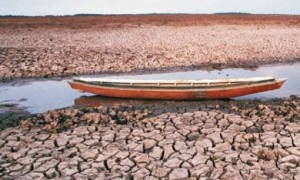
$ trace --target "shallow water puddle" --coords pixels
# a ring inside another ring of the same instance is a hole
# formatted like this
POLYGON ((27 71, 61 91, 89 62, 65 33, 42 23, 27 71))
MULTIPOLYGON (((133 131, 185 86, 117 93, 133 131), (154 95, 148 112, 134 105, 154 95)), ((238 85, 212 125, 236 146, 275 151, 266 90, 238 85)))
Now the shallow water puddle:
MULTIPOLYGON (((23 81, 19 81, 8 83, 0 83, 0 104, 9 104, 13 103, 23 107, 26 107, 29 112, 34 113, 38 113, 53 109, 61 108, 74 105, 74 104, 81 105, 91 105, 125 103, 134 104, 156 102, 151 100, 146 101, 144 100, 138 100, 122 99, 102 97, 87 93, 80 93, 70 88, 66 80, 56 81, 58 80, 37 81, 25 80, 23 81)), ((200 70, 181 72, 163 73, 140 75, 129 75, 107 76, 105 78, 132 79, 172 79, 176 80, 193 79, 211 79, 234 78, 265 76, 273 76, 279 78, 288 78, 287 82, 283 85, 282 89, 261 93, 235 98, 236 99, 253 99, 257 98, 262 99, 282 97, 288 97, 291 95, 300 95, 300 82, 298 78, 300 77, 300 63, 296 63, 294 64, 290 64, 266 66, 262 66, 255 70, 246 70, 240 68, 208 71, 200 70)))

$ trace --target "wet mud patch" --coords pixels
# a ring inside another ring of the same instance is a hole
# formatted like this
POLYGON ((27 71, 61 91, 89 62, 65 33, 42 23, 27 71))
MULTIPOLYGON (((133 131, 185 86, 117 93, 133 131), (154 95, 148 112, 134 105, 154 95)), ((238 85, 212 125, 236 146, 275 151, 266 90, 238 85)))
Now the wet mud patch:
POLYGON ((18 126, 21 120, 32 116, 32 114, 25 110, 27 109, 20 107, 16 104, 0 104, 0 131, 4 129, 9 127, 13 127, 18 126))

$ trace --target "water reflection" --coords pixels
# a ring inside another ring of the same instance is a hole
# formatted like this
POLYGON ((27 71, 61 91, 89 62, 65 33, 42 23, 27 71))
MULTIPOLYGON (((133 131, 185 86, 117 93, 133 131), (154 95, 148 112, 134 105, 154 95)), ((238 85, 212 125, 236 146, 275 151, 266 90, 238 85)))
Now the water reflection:
POLYGON ((118 98, 106 97, 98 95, 95 95, 91 96, 82 96, 78 98, 75 99, 74 104, 80 106, 91 106, 110 105, 116 105, 120 104, 135 105, 150 104, 159 102, 161 100, 157 100, 139 99, 132 99, 118 98))
MULTIPOLYGON (((80 93, 70 88, 66 80, 56 81, 58 80, 35 81, 29 80, 25 80, 21 81, 17 81, 9 83, 0 83, 0 104, 18 104, 19 106, 26 107, 29 112, 34 113, 44 112, 48 110, 61 108, 74 105, 74 100, 76 105, 96 105, 111 104, 126 103, 130 104, 149 103, 157 102, 157 100, 143 100, 121 99, 97 96, 87 93, 80 93)), ((140 75, 122 75, 112 76, 98 75, 98 76, 107 78, 128 79, 168 79, 172 80, 197 79, 211 79, 234 78, 248 77, 265 76, 273 76, 279 78, 288 78, 287 82, 279 90, 265 92, 237 98, 235 99, 256 98, 260 99, 265 98, 288 97, 293 94, 300 95, 300 83, 299 79, 300 75, 300 63, 296 63, 294 64, 290 64, 271 66, 261 66, 254 71, 252 70, 247 70, 239 68, 219 70, 207 71, 200 70, 180 72, 160 73, 140 75)))

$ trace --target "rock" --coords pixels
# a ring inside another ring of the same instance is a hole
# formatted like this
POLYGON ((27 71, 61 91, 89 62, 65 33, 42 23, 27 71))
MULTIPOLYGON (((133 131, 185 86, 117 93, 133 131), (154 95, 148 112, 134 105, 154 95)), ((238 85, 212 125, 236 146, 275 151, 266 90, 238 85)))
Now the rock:
POLYGON ((89 159, 95 159, 99 153, 98 149, 89 149, 81 153, 81 157, 86 160, 89 159))
POLYGON ((300 134, 294 134, 296 135, 292 135, 293 143, 294 141, 295 146, 300 147, 300 134))
POLYGON ((295 180, 300 180, 300 173, 298 173, 292 178, 295 180))
POLYGON ((300 131, 300 125, 299 125, 296 123, 289 123, 286 127, 285 129, 290 132, 293 133, 299 133, 300 131))
MULTIPOLYGON (((184 125, 184 129, 179 129, 178 132, 181 136, 185 136, 186 137, 190 132, 187 128, 189 127, 185 126, 184 125)), ((178 128, 179 128, 179 127, 178 126, 178 128)))
POLYGON ((98 173, 97 178, 96 176, 95 180, 102 180, 106 178, 105 173, 103 171, 102 173, 98 173))
POLYGON ((31 176, 33 179, 41 179, 45 178, 43 174, 44 173, 39 173, 31 172, 27 175, 31 176))
POLYGON ((176 168, 170 173, 169 178, 170 179, 184 179, 188 178, 188 170, 184 168, 176 168))
POLYGON ((164 166, 171 168, 175 168, 178 167, 179 169, 179 166, 182 162, 183 161, 177 158, 171 158, 167 160, 164 164, 164 166))
POLYGON ((80 143, 81 143, 85 140, 84 139, 83 137, 73 137, 69 139, 69 144, 74 145, 80 143))
POLYGON ((8 147, 16 147, 17 148, 21 143, 22 142, 11 140, 7 142, 6 145, 8 147))
POLYGON ((46 140, 43 142, 43 146, 47 148, 51 148, 49 149, 54 148, 55 148, 55 143, 54 142, 56 141, 52 140, 48 139, 50 140, 46 140))
POLYGON ((176 156, 177 157, 182 160, 186 161, 192 158, 197 152, 197 150, 193 151, 192 153, 192 151, 188 152, 190 151, 184 152, 180 152, 180 155, 176 156))
POLYGON ((175 145, 174 147, 176 151, 180 151, 186 149, 187 149, 187 147, 184 141, 177 141, 176 140, 175 145))
POLYGON ((50 134, 39 134, 33 137, 35 138, 35 139, 39 141, 43 141, 47 140, 50 136, 50 134))
POLYGON ((138 144, 134 149, 134 151, 143 152, 144 152, 144 149, 143 144, 138 144))
POLYGON ((163 146, 164 152, 164 154, 163 159, 167 159, 173 152, 174 154, 174 151, 172 145, 173 144, 168 144, 163 146))
POLYGON ((194 167, 201 164, 205 164, 206 162, 209 158, 209 157, 200 153, 197 153, 193 158, 188 161, 194 166, 194 167))
POLYGON ((278 167, 283 170, 286 171, 290 170, 288 169, 293 169, 297 167, 297 165, 293 163, 285 162, 287 163, 280 163, 278 167))
POLYGON ((194 141, 198 139, 200 135, 198 132, 193 132, 187 135, 187 139, 190 141, 194 141))
POLYGON ((148 153, 150 154, 148 155, 156 160, 160 160, 162 157, 161 158, 163 150, 163 149, 157 146, 153 148, 152 152, 148 153))
POLYGON ((127 166, 131 168, 131 167, 135 166, 135 163, 128 158, 122 160, 121 161, 120 165, 123 166, 127 166))
POLYGON ((167 176, 171 169, 170 168, 162 167, 164 168, 158 167, 152 171, 151 175, 152 175, 158 178, 162 178, 167 176))
POLYGON ((232 146, 228 143, 222 143, 218 144, 214 147, 209 149, 212 151, 215 152, 222 152, 226 151, 231 150, 232 146))
POLYGON ((123 159, 129 156, 129 152, 125 151, 122 151, 118 152, 115 156, 116 158, 123 159))
POLYGON ((281 148, 277 148, 273 150, 275 151, 273 152, 277 155, 275 156, 284 157, 286 156, 289 155, 289 154, 290 153, 285 150, 281 148))
POLYGON ((261 128, 265 131, 273 131, 275 129, 275 125, 273 124, 266 124, 261 128))
POLYGON ((234 142, 237 143, 244 143, 247 141, 244 139, 244 135, 243 134, 239 134, 235 136, 234 142))
POLYGON ((264 140, 262 141, 264 142, 266 147, 268 147, 272 148, 274 145, 275 144, 277 143, 277 138, 273 137, 269 137, 271 138, 267 138, 264 140))
MULTIPOLYGON (((9 160, 16 160, 20 158, 25 156, 27 152, 28 155, 30 155, 29 151, 30 152, 28 148, 23 148, 25 149, 22 149, 14 153, 9 152, 7 155, 6 155, 9 160)), ((3 151, 2 152, 3 154, 3 151)))
POLYGON ((240 159, 245 163, 250 163, 255 161, 255 163, 258 159, 256 155, 254 154, 248 153, 244 152, 246 153, 241 153, 240 155, 240 159))
POLYGON ((229 123, 227 119, 222 119, 218 121, 218 123, 219 127, 223 129, 224 128, 228 127, 230 123, 229 123))
POLYGON ((59 163, 59 160, 55 159, 50 159, 52 160, 47 161, 38 167, 34 169, 34 172, 46 173, 46 175, 49 170, 49 176, 50 174, 55 172, 56 176, 57 174, 57 173, 55 169, 54 169, 57 164, 59 163), (53 170, 50 170, 51 169, 53 170))
POLYGON ((9 168, 9 170, 13 172, 18 171, 19 171, 24 167, 22 165, 18 164, 13 164, 15 165, 11 165, 9 168))
POLYGON ((203 165, 194 167, 190 169, 191 173, 191 176, 194 177, 200 177, 200 180, 202 176, 203 177, 207 178, 211 172, 211 167, 208 166, 204 164, 203 165))
POLYGON ((239 153, 234 151, 230 152, 229 152, 225 154, 222 154, 221 159, 227 162, 229 162, 233 164, 234 164, 238 161, 239 157, 239 153))
POLYGON ((258 159, 262 159, 267 160, 267 161, 272 160, 276 161, 277 159, 276 155, 275 155, 274 151, 270 150, 268 149, 270 148, 262 148, 258 146, 257 148, 254 147, 252 151, 258 158, 258 159))
POLYGON ((167 132, 173 132, 171 133, 166 135, 167 140, 168 139, 179 140, 183 140, 185 139, 184 136, 183 137, 180 133, 176 132, 176 128, 174 127, 168 128, 170 127, 166 127, 165 130, 167 132))
POLYGON ((212 141, 210 139, 206 138, 205 139, 197 140, 195 146, 200 146, 204 148, 212 147, 213 145, 212 141))
POLYGON ((58 164, 58 169, 60 173, 61 174, 63 175, 61 176, 70 176, 78 172, 78 167, 77 169, 78 162, 75 160, 72 160, 68 161, 63 161, 58 164))
POLYGON ((249 128, 253 126, 254 125, 253 121, 247 120, 246 120, 241 123, 241 124, 247 128, 249 128))
POLYGON ((189 169, 193 167, 190 163, 186 162, 185 162, 183 163, 182 163, 181 167, 184 168, 185 168, 189 169))
POLYGON ((60 137, 56 139, 56 142, 57 146, 61 147, 62 146, 66 146, 68 142, 69 137, 66 135, 62 136, 60 136, 60 137))
POLYGON ((291 147, 285 150, 287 151, 294 155, 296 155, 300 157, 300 147, 299 146, 295 147, 291 147))
POLYGON ((242 125, 232 124, 226 129, 231 131, 234 132, 240 132, 245 131, 246 128, 242 125))
POLYGON ((280 144, 283 146, 281 147, 287 148, 288 147, 292 147, 293 146, 292 143, 292 138, 290 137, 281 137, 279 138, 280 144))
POLYGON ((298 164, 300 161, 300 157, 299 157, 295 155, 289 155, 285 157, 280 159, 279 160, 280 163, 286 163, 289 162, 287 163, 298 164))
POLYGON ((73 148, 66 149, 64 152, 63 156, 61 157, 72 157, 76 155, 78 151, 76 147, 71 147, 73 148))
MULTIPOLYGON (((217 113, 217 116, 216 114, 215 119, 220 120, 224 118, 224 114, 222 113, 217 113)), ((218 105, 219 106, 218 104, 216 107, 216 109, 218 105)))
POLYGON ((83 142, 85 145, 90 146, 95 146, 99 144, 100 143, 99 140, 95 139, 89 139, 91 140, 87 140, 83 142))
POLYGON ((148 150, 153 148, 157 143, 155 140, 149 139, 147 139, 143 141, 145 151, 146 150, 148 150))
POLYGON ((18 162, 19 163, 25 165, 32 164, 35 160, 35 158, 33 158, 30 156, 26 156, 17 160, 18 162))
POLYGON ((109 155, 107 155, 99 154, 96 160, 96 162, 101 162, 108 159, 109 157, 109 155))
POLYGON ((244 131, 247 133, 259 133, 263 132, 262 128, 260 127, 253 126, 248 128, 244 131))
POLYGON ((0 140, 0 147, 1 147, 6 143, 5 140, 1 139, 0 140))
POLYGON ((214 132, 216 133, 208 134, 206 137, 212 140, 215 144, 222 143, 223 142, 223 138, 222 140, 220 132, 214 132))
POLYGON ((214 168, 211 173, 210 177, 213 179, 221 179, 221 177, 224 173, 223 169, 219 168, 214 168))
POLYGON ((224 175, 223 173, 220 179, 224 179, 239 180, 244 178, 240 175, 240 172, 230 165, 225 168, 226 169, 224 175))
POLYGON ((103 136, 102 135, 101 141, 106 141, 113 142, 115 138, 115 134, 111 132, 110 133, 103 136))
POLYGON ((239 124, 239 125, 245 120, 243 119, 239 116, 235 115, 231 115, 227 117, 227 118, 230 123, 239 124))
POLYGON ((137 164, 142 163, 147 163, 147 164, 151 162, 152 160, 152 158, 147 154, 138 153, 134 159, 134 160, 137 164))
POLYGON ((138 179, 141 178, 142 178, 150 174, 150 171, 149 170, 145 168, 142 168, 140 169, 134 173, 133 174, 134 177, 138 179))
POLYGON ((98 113, 87 113, 83 115, 82 118, 83 119, 87 121, 88 122, 92 122, 96 124, 98 124, 101 119, 101 115, 98 113))
MULTIPOLYGON (((19 176, 15 179, 18 180, 34 180, 33 177, 32 177, 28 174, 23 175, 19 176)), ((0 174, 0 176, 1 176, 1 175, 0 174)), ((4 176, 4 178, 5 178, 5 177, 4 176)))
POLYGON ((75 135, 81 136, 90 134, 90 133, 87 128, 86 126, 78 126, 80 127, 76 127, 73 131, 72 134, 75 135))
POLYGON ((97 169, 95 168, 88 168, 90 169, 86 169, 83 171, 79 173, 86 176, 84 177, 87 177, 89 179, 95 179, 98 175, 99 173, 97 169))

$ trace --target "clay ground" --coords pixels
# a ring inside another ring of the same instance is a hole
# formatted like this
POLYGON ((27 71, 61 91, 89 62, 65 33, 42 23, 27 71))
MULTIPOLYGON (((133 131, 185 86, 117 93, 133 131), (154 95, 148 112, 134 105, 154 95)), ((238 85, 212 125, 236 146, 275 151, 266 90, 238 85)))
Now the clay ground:
POLYGON ((300 98, 292 97, 287 100, 277 100, 264 102, 256 101, 217 101, 173 102, 163 102, 145 106, 138 106, 118 105, 107 107, 101 106, 89 108, 69 108, 51 111, 25 119, 21 122, 21 126, 0 131, 0 177, 7 179, 43 179, 47 178, 78 179, 193 179, 244 179, 248 180, 257 179, 300 179, 300 173, 300 133, 300 98))
MULTIPOLYGON (((13 114, 1 116, 8 125, 10 117, 19 120, 24 113, 20 126, 6 128, 0 131, 0 179, 135 179, 278 179, 300 179, 300 98, 292 96, 286 99, 279 99, 264 101, 255 100, 193 101, 189 102, 173 101, 165 101, 144 105, 127 105, 84 107, 73 107, 32 115, 10 106, 5 106, 6 109, 16 109, 13 114)), ((258 65, 269 63, 298 61, 300 56, 300 16, 222 15, 150 15, 142 16, 34 17, 4 17, 0 18, 0 79, 5 80, 34 77, 70 76, 76 74, 131 72, 159 71, 163 69, 192 68, 254 67, 258 65)))
POLYGON ((0 17, 0 79, 7 80, 16 78, 37 77, 66 76, 85 74, 109 72, 132 72, 137 71, 171 69, 175 67, 200 68, 250 67, 268 63, 281 62, 291 62, 299 60, 300 54, 300 16, 222 15, 147 15, 143 16, 113 16, 37 17, 33 18, 25 17, 0 17))

